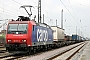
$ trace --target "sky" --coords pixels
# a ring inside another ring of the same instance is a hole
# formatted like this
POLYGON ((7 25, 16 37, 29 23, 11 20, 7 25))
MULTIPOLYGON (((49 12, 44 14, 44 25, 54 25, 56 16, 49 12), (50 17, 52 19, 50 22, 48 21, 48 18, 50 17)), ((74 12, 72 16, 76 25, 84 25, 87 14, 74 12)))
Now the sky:
MULTIPOLYGON (((90 33, 90 27, 89 29, 90 25, 89 25, 90 23, 90 0, 41 0, 41 5, 42 17, 44 13, 45 18, 44 16, 45 23, 46 23, 51 26, 53 25, 54 27, 56 24, 56 18, 57 20, 57 24, 60 28, 61 26, 61 11, 63 8, 63 26, 65 30, 65 34, 69 35, 76 34, 76 30, 77 32, 77 34, 81 36, 90 38, 89 31, 90 33)), ((1 26, 4 22, 6 22, 11 19, 17 19, 19 15, 20 16, 28 16, 28 15, 24 9, 22 8, 20 8, 20 6, 25 5, 31 5, 35 8, 32 8, 32 14, 31 19, 33 19, 36 14, 36 21, 38 21, 37 18, 38 18, 37 13, 38 15, 37 11, 38 13, 38 0, 0 0, 0 20, 4 20, 2 21, 0 21, 1 25, 0 23, 1 26)), ((3 29, 3 28, 4 27, 0 28, 3 29)), ((27 9, 29 10, 28 7, 27 9)), ((5 27, 4 28, 5 30, 5 27)))

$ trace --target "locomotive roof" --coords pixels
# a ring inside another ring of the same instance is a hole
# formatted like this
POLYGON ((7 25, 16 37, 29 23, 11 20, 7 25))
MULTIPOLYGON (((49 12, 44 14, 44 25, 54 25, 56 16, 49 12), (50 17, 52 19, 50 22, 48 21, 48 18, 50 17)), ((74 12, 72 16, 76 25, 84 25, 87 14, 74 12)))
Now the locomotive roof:
POLYGON ((22 23, 20 24, 29 23, 29 21, 32 25, 36 25, 36 23, 32 20, 28 21, 9 21, 9 24, 11 24, 22 23))
POLYGON ((44 27, 51 28, 50 26, 45 23, 38 23, 34 20, 30 20, 29 17, 19 16, 20 17, 16 20, 9 21, 9 25, 10 24, 23 23, 21 24, 26 23, 31 23, 32 25, 36 25, 44 27))

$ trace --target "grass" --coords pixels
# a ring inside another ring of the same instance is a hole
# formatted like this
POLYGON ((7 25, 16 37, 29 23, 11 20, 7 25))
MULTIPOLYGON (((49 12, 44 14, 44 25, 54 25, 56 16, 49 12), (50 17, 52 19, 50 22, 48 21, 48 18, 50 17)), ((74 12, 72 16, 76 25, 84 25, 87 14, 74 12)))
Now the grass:
POLYGON ((0 38, 5 39, 5 34, 0 34, 0 38))

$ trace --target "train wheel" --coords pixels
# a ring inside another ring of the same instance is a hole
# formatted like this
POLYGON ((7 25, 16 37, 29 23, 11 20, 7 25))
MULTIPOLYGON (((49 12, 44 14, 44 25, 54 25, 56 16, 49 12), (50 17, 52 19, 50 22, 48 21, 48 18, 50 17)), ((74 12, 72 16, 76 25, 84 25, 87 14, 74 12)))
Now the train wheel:
POLYGON ((45 45, 45 49, 47 52, 48 49, 48 45, 45 45))
POLYGON ((9 49, 9 47, 6 47, 6 51, 10 50, 9 49))

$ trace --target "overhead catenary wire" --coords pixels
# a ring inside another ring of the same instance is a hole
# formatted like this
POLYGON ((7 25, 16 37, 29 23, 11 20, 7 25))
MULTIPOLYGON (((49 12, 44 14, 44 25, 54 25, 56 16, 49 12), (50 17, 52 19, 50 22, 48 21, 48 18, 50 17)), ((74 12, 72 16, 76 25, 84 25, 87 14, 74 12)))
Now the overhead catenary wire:
MULTIPOLYGON (((85 32, 83 27, 82 26, 81 20, 79 20, 74 11, 69 0, 68 1, 69 3, 73 11, 73 12, 77 18, 80 22, 81 26, 79 27, 85 32)), ((80 5, 82 5, 81 3, 80 5)), ((79 4, 79 3, 78 2, 78 4, 79 4)), ((82 34, 83 34, 83 33, 82 32, 82 34)), ((87 34, 86 33, 86 35, 87 35, 87 34)))
POLYGON ((24 5, 14 0, 11 0, 17 3, 17 4, 24 5))
POLYGON ((8 16, 8 15, 14 17, 16 16, 16 14, 6 11, 4 11, 0 10, 1 11, 3 12, 0 12, 0 13, 5 14, 8 16))
MULTIPOLYGON (((2 4, 8 7, 11 7, 9 8, 16 10, 12 13, 16 13, 15 12, 17 13, 18 12, 19 13, 26 14, 21 11, 18 11, 20 10, 13 7, 12 6, 12 5, 7 4, 0 1, 2 4), (16 11, 17 11, 17 12, 16 12, 16 11)), ((11 11, 10 10, 10 12, 11 12, 11 11)))
MULTIPOLYGON (((70 14, 75 20, 77 23, 78 24, 79 24, 76 20, 76 19, 71 13, 68 8, 64 5, 64 3, 60 0, 60 1, 70 14)), ((78 25, 81 27, 83 26, 78 25)), ((68 1, 69 1, 70 0, 68 0, 68 1)), ((84 30, 84 29, 83 28, 83 30, 84 30)))
POLYGON ((71 13, 68 8, 67 8, 61 0, 60 1, 70 14, 74 19, 76 18, 71 14, 71 13))
POLYGON ((69 13, 77 23, 78 24, 78 22, 76 20, 76 19, 69 10, 64 4, 61 0, 59 0, 67 10, 69 13))
MULTIPOLYGON (((13 11, 14 10, 10 11, 4 8, 0 7, 2 10, 3 8, 2 14, 7 14, 5 15, 15 17, 17 15, 18 10, 14 8, 12 9, 15 9, 17 12, 13 12, 13 11)), ((24 5, 14 0, 11 0, 14 2, 20 5, 24 5)), ((3 3, 0 1, 2 4, 11 8, 13 7, 11 7, 5 3, 3 3)), ((20 11, 19 13, 23 13, 24 15, 24 13, 20 11)), ((32 11, 37 12, 35 10, 32 11)), ((49 16, 48 19, 50 19, 49 16)), ((37 9, 38 9, 38 8, 37 7, 37 9)))
POLYGON ((90 8, 90 6, 85 5, 81 3, 80 3, 70 0, 70 1, 80 5, 83 6, 90 8))
MULTIPOLYGON (((46 12, 49 16, 49 13, 44 7, 42 10, 46 11, 46 12)), ((22 4, 14 0, 11 0, 18 4, 22 5, 22 4)), ((50 21, 51 18, 45 15, 45 17, 49 19, 50 21)), ((35 0, 34 3, 36 4, 35 0)), ((34 6, 38 8, 37 9, 39 8, 36 6, 34 6)), ((35 12, 37 12, 36 10, 35 12)), ((33 1, 34 0, 32 0, 32 1, 33 1)))
MULTIPOLYGON (((3 2, 1 4, 4 5, 3 7, 0 7, 1 9, 3 9, 1 10, 2 11, 1 13, 5 15, 7 15, 7 17, 10 16, 13 18, 13 17, 18 16, 18 13, 23 13, 25 15, 25 13, 22 12, 23 12, 9 6, 9 4, 8 5, 4 3, 3 2), (6 9, 6 8, 4 8, 4 6, 8 6, 8 8, 10 7, 10 10, 6 9), (13 11, 16 10, 15 12, 13 11), (11 9, 14 9, 14 10, 11 9), (3 11, 2 10, 3 10, 3 11), (16 12, 17 11, 17 12, 16 12)), ((21 4, 20 2, 19 4, 21 4)), ((16 3, 15 1, 14 2, 16 3)), ((1 2, 1 1, 0 1, 1 2)), ((18 2, 17 2, 18 3, 18 2)), ((2 17, 3 17, 3 16, 2 17)))
MULTIPOLYGON (((24 5, 23 4, 14 0, 11 0, 14 2, 20 5, 24 5)), ((48 15, 49 13, 44 7, 43 10, 45 10, 48 15)), ((45 17, 49 19, 50 21, 51 18, 45 15, 45 17)), ((33 0, 32 0, 35 4, 37 3, 33 0)), ((32 10, 35 12, 38 12, 34 10, 32 10)), ((34 7, 36 7, 35 5, 34 7)), ((38 10, 38 7, 37 8, 38 10)))
POLYGON ((1 12, 3 12, 7 11, 9 13, 13 15, 13 14, 16 15, 17 15, 17 14, 11 11, 9 12, 10 11, 4 8, 0 7, 1 9, 5 9, 1 12))
MULTIPOLYGON (((34 10, 32 8, 32 14, 33 12, 36 13, 35 15, 36 17, 37 11, 35 11, 39 8, 35 6, 33 6, 34 10), (36 8, 37 8, 37 9, 36 10, 36 8)), ((14 0, 11 0, 14 2, 22 6, 23 6, 23 4, 14 0)), ((30 11, 27 9, 26 7, 27 11, 30 11)))
MULTIPOLYGON (((0 7, 0 10, 3 12, 0 12, 1 13, 5 15, 6 13, 7 16, 10 15, 8 16, 12 15, 10 16, 15 17, 17 15, 17 11, 15 14, 15 11, 14 13, 12 9, 12 11, 7 9, 3 7, 0 7)), ((3 3, 3 5, 4 5, 4 4, 3 3)))
POLYGON ((73 12, 77 19, 78 19, 77 15, 75 13, 69 0, 68 1, 73 12))
POLYGON ((7 12, 1 12, 0 14, 1 14, 0 18, 1 16, 1 19, 6 19, 6 17, 3 18, 2 13, 5 17, 6 14, 7 18, 9 16, 15 17, 15 15, 13 15, 7 12))
MULTIPOLYGON (((75 13, 69 0, 68 1, 73 12, 77 19, 78 20, 79 20, 75 13)), ((81 25, 81 27, 82 27, 82 26, 81 25)), ((76 32, 76 34, 77 34, 77 33, 76 32)))
MULTIPOLYGON (((9 16, 11 15, 12 16, 13 15, 13 16, 16 16, 15 12, 13 12, 13 14, 11 13, 13 10, 11 12, 8 10, 9 13, 6 13, 6 15, 11 14, 9 16), (15 14, 15 15, 14 14, 15 14)), ((68 11, 70 14, 75 19, 76 22, 76 18, 72 14, 70 11, 66 6, 65 7, 68 11)), ((18 2, 16 0, 11 0, 20 5, 24 5, 21 2, 18 2)), ((49 16, 45 15, 45 17, 47 17, 45 18, 46 19, 46 18, 50 20, 51 18, 49 16)), ((50 13, 46 11, 48 15, 50 13)), ((37 3, 34 1, 34 3, 37 3)), ((61 2, 64 3, 60 0, 61 2)), ((17 9, 15 9, 16 11, 17 9)), ((45 10, 45 8, 44 9, 45 10)), ((5 11, 4 12, 5 13, 5 11)), ((3 17, 1 16, 1 17, 3 17)), ((33 0, 32 0, 33 1, 33 0)), ((70 4, 71 5, 71 4, 70 4)), ((4 9, 5 10, 5 9, 4 9)), ((21 13, 21 12, 20 12, 21 13)), ((56 19, 56 18, 55 18, 56 19)), ((77 23, 78 23, 78 22, 77 23)))

